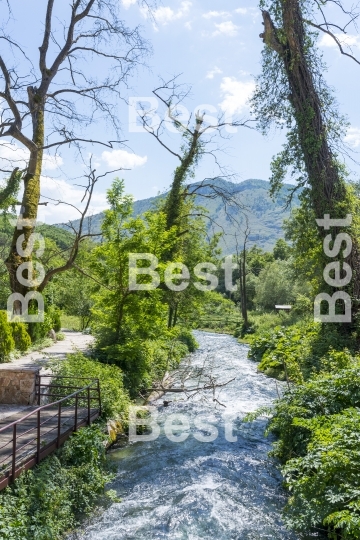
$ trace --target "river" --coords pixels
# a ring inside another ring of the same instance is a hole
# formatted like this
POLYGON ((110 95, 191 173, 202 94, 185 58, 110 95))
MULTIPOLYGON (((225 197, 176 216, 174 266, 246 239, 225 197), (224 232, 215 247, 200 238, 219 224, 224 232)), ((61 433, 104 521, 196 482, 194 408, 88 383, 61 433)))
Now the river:
POLYGON ((151 540, 159 539, 178 540, 288 540, 296 538, 283 528, 281 514, 286 498, 281 486, 281 478, 274 463, 268 456, 272 440, 264 437, 265 419, 249 423, 240 422, 244 415, 264 405, 269 405, 277 396, 275 381, 257 372, 256 364, 247 358, 248 348, 229 335, 195 332, 200 348, 190 357, 193 366, 205 365, 207 370, 212 372, 219 382, 235 380, 217 392, 216 397, 222 405, 212 401, 212 392, 208 392, 208 402, 201 394, 187 401, 180 394, 167 394, 166 400, 173 400, 168 407, 163 407, 163 398, 158 401, 158 424, 162 427, 160 436, 151 442, 134 442, 119 450, 111 452, 111 457, 117 464, 117 476, 110 487, 116 490, 122 502, 112 504, 102 516, 85 528, 80 538, 88 540, 151 540), (174 413, 185 414, 190 421, 190 429, 182 433, 186 440, 182 442, 173 442, 163 433, 164 422, 174 413), (209 435, 209 429, 200 430, 192 424, 199 415, 207 418, 218 431, 218 436, 210 442, 200 442, 196 437, 209 435), (225 438, 224 424, 232 425, 225 438))

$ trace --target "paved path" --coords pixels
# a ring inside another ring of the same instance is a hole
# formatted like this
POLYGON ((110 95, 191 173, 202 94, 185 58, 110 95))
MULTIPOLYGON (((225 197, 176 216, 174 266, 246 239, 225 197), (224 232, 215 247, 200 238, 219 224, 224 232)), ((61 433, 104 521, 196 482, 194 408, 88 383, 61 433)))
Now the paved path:
POLYGON ((40 365, 45 366, 49 360, 55 358, 64 359, 68 353, 74 352, 74 350, 84 351, 87 350, 93 341, 93 337, 89 335, 85 335, 80 332, 70 331, 61 331, 65 336, 65 340, 57 342, 50 346, 40 351, 30 353, 12 361, 11 364, 17 367, 31 365, 40 365))
MULTIPOLYGON (((47 372, 46 368, 48 361, 55 358, 58 359, 64 359, 68 353, 78 350, 83 352, 87 350, 93 341, 93 337, 89 335, 85 335, 80 332, 62 330, 62 332, 65 336, 65 340, 55 343, 49 347, 44 348, 42 351, 32 352, 19 358, 14 360, 10 363, 2 364, 8 368, 12 366, 17 368, 26 367, 37 365, 42 366, 41 374, 46 374, 47 372)), ((0 404, 0 423, 6 418, 13 420, 9 418, 15 414, 21 413, 26 414, 27 410, 31 410, 27 405, 6 405, 0 404)))

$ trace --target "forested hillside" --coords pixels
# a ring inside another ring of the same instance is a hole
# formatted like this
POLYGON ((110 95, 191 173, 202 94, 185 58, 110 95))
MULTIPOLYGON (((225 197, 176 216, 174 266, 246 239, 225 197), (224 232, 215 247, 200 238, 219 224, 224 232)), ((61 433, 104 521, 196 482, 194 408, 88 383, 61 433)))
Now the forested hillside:
MULTIPOLYGON (((233 194, 238 205, 231 205, 226 208, 222 199, 219 195, 214 197, 209 187, 201 187, 195 196, 195 205, 205 208, 207 212, 207 228, 209 235, 219 232, 224 233, 219 244, 224 255, 236 253, 236 244, 235 233, 237 234, 239 243, 241 246, 244 235, 246 216, 248 216, 250 231, 249 241, 250 245, 256 245, 267 251, 272 250, 277 239, 283 238, 284 234, 282 227, 283 220, 288 218, 290 214, 290 208, 285 208, 286 195, 294 187, 286 183, 273 200, 269 193, 269 183, 263 180, 249 179, 239 183, 232 183, 221 178, 212 183, 226 192, 233 194)), ((155 197, 134 201, 134 217, 141 215, 148 210, 156 208, 159 201, 165 198, 167 193, 155 197)), ((100 213, 90 218, 92 232, 99 234, 104 215, 100 213)), ((292 207, 299 206, 298 192, 293 196, 292 207)), ((201 183, 195 183, 190 185, 189 191, 196 190, 201 183)), ((66 224, 60 224, 59 227, 66 228, 66 224)), ((79 221, 74 221, 72 225, 76 226, 79 221)))

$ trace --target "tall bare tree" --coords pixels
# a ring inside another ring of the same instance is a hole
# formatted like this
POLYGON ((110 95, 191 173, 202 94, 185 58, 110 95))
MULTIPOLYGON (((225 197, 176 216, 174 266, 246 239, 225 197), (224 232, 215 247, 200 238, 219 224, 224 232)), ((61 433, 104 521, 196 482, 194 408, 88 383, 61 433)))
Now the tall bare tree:
MULTIPOLYGON (((24 234, 23 248, 27 245, 30 235, 34 232, 41 192, 41 176, 45 151, 57 151, 64 145, 76 147, 80 151, 84 145, 97 143, 111 148, 121 142, 116 102, 123 98, 122 91, 135 67, 141 63, 148 50, 148 44, 142 39, 138 28, 129 29, 120 17, 121 3, 117 0, 71 0, 70 5, 58 0, 47 0, 43 24, 43 34, 40 40, 38 57, 34 65, 27 57, 20 43, 3 27, 0 33, 1 52, 0 59, 0 137, 27 150, 29 156, 26 166, 22 172, 23 194, 20 213, 23 229, 15 227, 10 252, 6 260, 12 291, 25 295, 30 287, 20 284, 17 275, 17 268, 31 258, 18 255, 16 246, 19 236, 24 234), (86 136, 87 128, 92 129, 95 121, 105 121, 111 125, 115 139, 110 141, 95 140, 91 135, 86 136), (101 71, 104 75, 95 76, 91 61, 96 59, 101 61, 101 71)), ((7 192, 16 184, 16 158, 2 163, 1 170, 10 176, 7 192)), ((1 0, 2 10, 10 6, 9 2, 1 0)), ((28 32, 29 40, 34 41, 34 33, 28 32)))

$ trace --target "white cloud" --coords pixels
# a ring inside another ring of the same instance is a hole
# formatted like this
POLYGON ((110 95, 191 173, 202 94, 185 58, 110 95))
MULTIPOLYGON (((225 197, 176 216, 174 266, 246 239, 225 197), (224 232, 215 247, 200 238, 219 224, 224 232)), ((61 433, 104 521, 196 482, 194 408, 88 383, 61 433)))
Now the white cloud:
POLYGON ((59 168, 59 167, 63 165, 63 159, 59 156, 53 156, 48 154, 44 154, 43 165, 43 170, 46 171, 55 170, 59 168))
POLYGON ((208 72, 206 76, 207 79, 212 79, 217 75, 222 73, 222 70, 215 66, 214 69, 213 69, 209 71, 208 72))
POLYGON ((109 167, 118 168, 130 169, 144 165, 147 161, 147 156, 142 157, 135 154, 130 153, 125 150, 114 150, 110 151, 104 151, 102 154, 102 159, 109 167))
POLYGON ((222 17, 226 17, 230 16, 230 13, 225 11, 220 12, 218 11, 209 11, 211 12, 204 13, 202 16, 207 19, 222 17))
POLYGON ((239 8, 235 10, 235 13, 242 14, 242 15, 246 15, 249 11, 249 9, 247 8, 239 8))
POLYGON ((137 0, 122 0, 122 3, 126 10, 127 9, 129 8, 129 7, 137 2, 137 0))
POLYGON ((248 107, 248 101, 252 94, 255 88, 255 83, 252 81, 247 81, 243 82, 232 77, 224 77, 220 87, 221 93, 224 98, 220 105, 221 110, 228 115, 232 115, 243 112, 248 107))
MULTIPOLYGON (((29 151, 25 148, 21 147, 14 143, 0 142, 0 163, 4 164, 4 169, 10 169, 13 167, 18 167, 23 170, 26 166, 29 158, 29 151)), ((63 164, 63 160, 60 156, 56 156, 48 154, 44 154, 43 161, 43 171, 52 171, 58 169, 63 164)))
MULTIPOLYGON (((339 33, 334 33, 335 37, 339 40, 342 45, 350 46, 360 46, 360 36, 356 35, 346 34, 346 35, 339 33)), ((338 48, 338 46, 334 39, 328 34, 323 34, 320 40, 319 45, 325 47, 333 47, 338 48)))
POLYGON ((188 14, 193 3, 187 0, 186 0, 180 3, 180 8, 176 11, 171 8, 167 6, 162 6, 152 12, 154 18, 157 24, 165 25, 172 21, 180 19, 188 14))
POLYGON ((191 21, 187 21, 184 26, 185 26, 186 29, 191 30, 192 30, 192 23, 191 21))
POLYGON ((215 23, 215 27, 218 29, 211 35, 216 36, 221 35, 225 35, 231 37, 237 35, 238 31, 238 26, 237 26, 231 21, 224 21, 226 22, 219 23, 215 23))
MULTIPOLYGON (((66 223, 70 220, 79 219, 80 213, 74 208, 65 204, 60 204, 56 205, 55 201, 64 201, 69 202, 75 206, 81 208, 85 205, 81 201, 84 195, 84 190, 77 186, 72 185, 63 180, 56 180, 46 176, 42 176, 41 181, 41 189, 42 201, 48 202, 48 206, 40 206, 38 220, 47 223, 66 223), (47 197, 56 200, 51 202, 47 197)), ((89 215, 99 213, 108 207, 106 199, 106 194, 94 192, 89 211, 89 215)))
POLYGON ((345 138, 345 142, 349 144, 352 148, 360 148, 360 128, 350 127, 352 128, 349 128, 348 132, 345 138))

